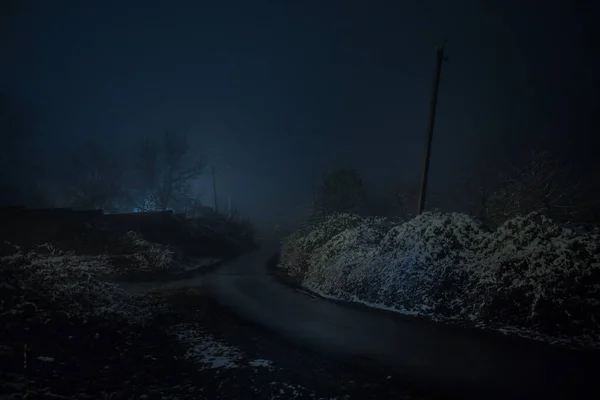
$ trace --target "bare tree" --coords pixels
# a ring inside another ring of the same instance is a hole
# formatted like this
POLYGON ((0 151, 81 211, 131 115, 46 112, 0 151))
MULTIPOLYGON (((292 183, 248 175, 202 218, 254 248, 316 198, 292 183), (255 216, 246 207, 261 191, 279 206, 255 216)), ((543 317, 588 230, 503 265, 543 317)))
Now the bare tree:
POLYGON ((464 180, 464 191, 459 195, 462 195, 461 201, 466 201, 467 209, 470 215, 472 215, 487 223, 491 222, 489 216, 492 198, 496 189, 498 182, 499 176, 498 172, 494 169, 490 163, 480 163, 469 170, 469 178, 464 180))
POLYGON ((2 49, 3 42, 10 40, 10 35, 15 33, 10 31, 16 24, 16 18, 20 12, 26 9, 26 5, 24 3, 17 0, 3 0, 0 4, 0 51, 4 49, 2 49))
POLYGON ((407 181, 403 176, 397 176, 390 179, 382 186, 383 192, 383 196, 385 203, 382 214, 390 218, 399 218, 402 220, 408 220, 416 215, 420 187, 417 181, 407 181))
POLYGON ((391 203, 392 209, 392 216, 400 218, 404 220, 408 220, 416 215, 419 192, 419 186, 416 184, 399 184, 395 185, 392 195, 391 203))
POLYGON ((497 224, 518 215, 525 215, 531 212, 538 211, 551 218, 559 220, 570 220, 576 217, 581 208, 579 201, 579 187, 569 170, 556 154, 547 150, 535 149, 527 164, 514 169, 507 175, 502 176, 502 184, 500 188, 494 191, 489 200, 489 218, 497 224))
POLYGON ((35 134, 28 121, 31 116, 32 111, 18 100, 17 96, 0 88, 0 204, 18 204, 36 207, 47 206, 49 201, 46 191, 42 187, 48 177, 48 169, 40 155, 31 144, 35 142, 35 134))
POLYGON ((106 148, 102 147, 98 142, 88 141, 68 155, 63 177, 64 185, 64 194, 69 205, 76 208, 91 209, 102 209, 112 211, 116 211, 119 201, 124 195, 122 183, 123 173, 122 162, 106 148))
POLYGON ((140 184, 138 189, 140 193, 137 202, 137 207, 142 210, 164 210, 193 202, 194 198, 191 186, 192 181, 201 175, 205 165, 200 161, 188 162, 188 152, 189 148, 187 137, 167 130, 163 135, 162 141, 158 142, 146 137, 140 142, 136 157, 136 169, 140 184))
POLYGON ((358 213, 362 211, 365 205, 366 193, 361 176, 357 171, 351 168, 339 168, 326 175, 323 180, 317 194, 316 205, 316 210, 319 215, 327 215, 335 213, 358 213))

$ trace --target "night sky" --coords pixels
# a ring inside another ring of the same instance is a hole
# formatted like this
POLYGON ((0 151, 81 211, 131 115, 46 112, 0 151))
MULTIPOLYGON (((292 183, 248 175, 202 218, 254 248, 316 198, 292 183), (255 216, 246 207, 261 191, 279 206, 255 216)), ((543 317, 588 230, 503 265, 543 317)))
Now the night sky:
MULTIPOLYGON (((0 70, 0 88, 14 94, 29 112, 34 146, 50 159, 88 136, 123 145, 145 134, 156 134, 168 127, 189 135, 197 151, 217 170, 219 193, 248 216, 271 221, 303 214, 311 201, 311 180, 334 166, 353 166, 362 172, 366 180, 376 186, 395 180, 415 183, 419 178, 437 45, 447 39, 448 62, 443 67, 431 169, 431 192, 451 205, 459 179, 475 170, 482 160, 504 163, 521 156, 544 137, 587 169, 594 168, 598 131, 592 117, 598 115, 597 91, 600 87, 594 26, 598 14, 583 2, 483 1, 236 1, 25 1, 4 23, 0 70)), ((212 204, 212 192, 208 178, 202 180, 205 203, 212 204)))

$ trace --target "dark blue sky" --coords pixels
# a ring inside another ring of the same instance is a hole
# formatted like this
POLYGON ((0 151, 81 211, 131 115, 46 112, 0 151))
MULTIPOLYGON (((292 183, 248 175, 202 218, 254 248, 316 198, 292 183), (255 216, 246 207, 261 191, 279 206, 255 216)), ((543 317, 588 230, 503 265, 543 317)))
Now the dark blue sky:
MULTIPOLYGON (((11 22, 11 36, 5 41, 0 68, 0 86, 15 94, 33 110, 32 124, 38 146, 57 154, 76 138, 94 137, 124 143, 142 135, 160 133, 166 126, 190 135, 198 151, 217 168, 222 196, 231 195, 235 205, 252 216, 279 215, 289 208, 306 207, 311 194, 311 178, 330 167, 352 164, 375 184, 397 178, 414 182, 419 176, 436 47, 445 37, 450 61, 444 65, 431 167, 431 190, 444 196, 456 189, 458 177, 482 159, 507 160, 506 155, 517 156, 544 136, 557 139, 565 152, 574 150, 585 160, 593 151, 591 118, 597 114, 598 65, 592 62, 599 47, 593 41, 593 11, 583 2, 486 1, 39 1, 25 2, 11 22)), ((204 202, 211 202, 212 191, 206 184, 204 202)))

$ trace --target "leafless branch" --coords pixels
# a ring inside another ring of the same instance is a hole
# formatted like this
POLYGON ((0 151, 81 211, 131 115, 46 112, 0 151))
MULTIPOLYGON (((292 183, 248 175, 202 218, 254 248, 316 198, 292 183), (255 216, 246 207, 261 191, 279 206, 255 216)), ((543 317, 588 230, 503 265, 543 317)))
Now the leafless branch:
POLYGON ((137 167, 139 175, 143 178, 142 193, 143 201, 139 202, 144 204, 144 209, 165 210, 172 207, 177 203, 188 203, 193 196, 189 193, 191 189, 190 182, 199 177, 203 173, 204 164, 198 160, 191 162, 186 162, 189 148, 187 138, 172 131, 164 131, 160 147, 148 138, 141 141, 139 146, 137 167))

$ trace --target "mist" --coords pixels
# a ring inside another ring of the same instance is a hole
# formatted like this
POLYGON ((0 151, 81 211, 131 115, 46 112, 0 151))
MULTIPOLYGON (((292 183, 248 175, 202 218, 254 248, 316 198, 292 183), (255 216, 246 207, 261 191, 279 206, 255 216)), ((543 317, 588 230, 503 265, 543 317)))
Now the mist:
POLYGON ((531 399, 598 398, 600 369, 600 136, 597 129, 599 76, 597 5, 584 2, 474 1, 241 1, 85 1, 1 0, 0 13, 0 385, 10 398, 127 399, 531 399))
MULTIPOLYGON (((3 34, 0 73, 2 93, 3 177, 3 203, 44 207, 77 206, 64 192, 72 156, 92 146, 119 165, 121 186, 129 190, 136 145, 146 137, 159 138, 167 130, 188 138, 187 158, 202 160, 205 167, 190 187, 196 201, 214 209, 213 167, 215 171, 218 208, 228 210, 230 205, 262 226, 296 225, 311 212, 313 186, 320 187, 324 175, 338 168, 352 167, 360 173, 376 204, 368 213, 387 214, 385 198, 399 187, 408 192, 420 182, 429 104, 435 64, 435 49, 446 38, 448 61, 443 64, 432 151, 428 207, 448 211, 467 211, 465 182, 476 182, 482 165, 490 165, 495 175, 527 161, 537 146, 559 152, 583 186, 595 192, 598 163, 594 148, 599 144, 591 120, 598 110, 592 90, 599 84, 594 63, 584 61, 592 50, 592 14, 581 8, 550 4, 542 9, 520 2, 472 2, 449 6, 442 2, 375 3, 279 4, 236 2, 207 3, 183 2, 177 6, 154 2, 106 2, 102 4, 25 2, 11 8, 3 34)), ((130 211, 133 207, 124 204, 118 211, 130 211)))

